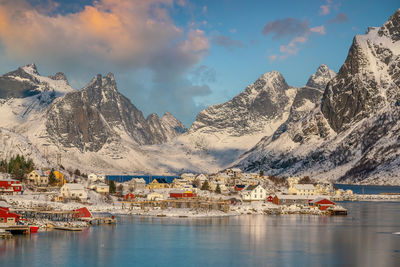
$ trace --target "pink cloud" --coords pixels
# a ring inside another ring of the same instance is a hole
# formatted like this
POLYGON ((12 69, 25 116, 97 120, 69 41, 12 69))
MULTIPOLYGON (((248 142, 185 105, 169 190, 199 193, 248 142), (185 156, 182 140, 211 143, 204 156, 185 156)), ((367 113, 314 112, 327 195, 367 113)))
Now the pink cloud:
POLYGON ((332 0, 327 0, 326 3, 326 5, 322 5, 320 6, 320 10, 319 14, 321 15, 325 15, 324 16, 329 14, 332 6, 332 0))
POLYGON ((311 30, 309 31, 323 35, 325 35, 326 34, 324 25, 322 25, 320 26, 315 27, 309 29, 311 30))

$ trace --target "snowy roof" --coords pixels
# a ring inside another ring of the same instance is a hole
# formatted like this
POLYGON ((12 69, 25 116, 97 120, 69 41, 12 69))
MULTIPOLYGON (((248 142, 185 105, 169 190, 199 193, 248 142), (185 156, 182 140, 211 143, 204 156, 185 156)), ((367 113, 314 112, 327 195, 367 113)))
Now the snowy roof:
POLYGON ((0 207, 7 208, 11 207, 10 206, 7 202, 3 201, 0 201, 0 207))
POLYGON ((73 190, 84 190, 84 188, 82 184, 67 183, 63 186, 66 186, 68 189, 73 190))
POLYGON ((329 197, 324 197, 320 196, 316 198, 311 201, 310 203, 315 203, 325 199, 330 201, 329 197))
POLYGON ((292 186, 298 190, 315 190, 315 188, 313 184, 295 184, 292 186))
POLYGON ((142 178, 135 178, 131 180, 134 180, 135 183, 146 183, 144 179, 142 178))
POLYGON ((241 169, 237 168, 232 168, 231 171, 236 172, 241 172, 241 169))
POLYGON ((17 182, 18 182, 18 180, 9 178, 0 178, 0 181, 7 181, 12 182, 10 181, 17 182))

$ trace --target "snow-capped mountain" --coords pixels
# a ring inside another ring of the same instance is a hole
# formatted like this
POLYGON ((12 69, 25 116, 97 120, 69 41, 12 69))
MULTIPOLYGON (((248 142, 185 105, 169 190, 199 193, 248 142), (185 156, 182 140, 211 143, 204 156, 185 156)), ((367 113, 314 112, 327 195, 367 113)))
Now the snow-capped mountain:
POLYGON ((354 39, 347 58, 337 75, 328 83, 324 92, 321 105, 316 105, 306 116, 293 123, 286 123, 285 129, 275 133, 273 138, 265 138, 251 150, 242 156, 237 165, 249 170, 256 170, 263 169, 270 173, 287 175, 296 174, 312 175, 326 179, 359 181, 370 182, 375 179, 384 180, 388 183, 398 180, 400 146, 398 140, 399 128, 398 130, 400 87, 400 37, 399 33, 400 23, 400 9, 380 28, 369 28, 365 35, 357 35, 354 39))
POLYGON ((138 145, 159 144, 171 139, 172 138, 185 131, 185 127, 175 118, 171 114, 167 114, 164 121, 154 114, 145 119, 142 113, 128 99, 118 92, 116 83, 113 74, 110 73, 104 77, 100 75, 92 79, 90 83, 82 89, 65 95, 54 102, 47 112, 47 119, 46 126, 48 134, 54 143, 58 143, 65 147, 75 146, 82 151, 86 150, 91 151, 98 151, 103 147, 105 143, 120 138, 125 135, 138 145))
POLYGON ((17 135, 26 138, 27 142, 48 158, 54 163, 57 155, 61 155, 64 159, 66 166, 74 167, 74 157, 77 166, 86 164, 93 167, 103 166, 110 169, 120 168, 121 164, 114 165, 108 159, 120 160, 123 155, 138 155, 130 159, 138 163, 134 165, 129 159, 124 164, 125 168, 139 166, 144 169, 137 157, 145 157, 140 151, 139 145, 161 144, 183 133, 187 130, 184 125, 171 114, 167 112, 160 118, 152 113, 146 120, 141 111, 136 108, 128 99, 118 92, 115 80, 112 74, 105 76, 98 75, 86 86, 80 90, 76 90, 70 87, 64 73, 58 73, 53 76, 46 77, 39 74, 35 65, 31 64, 20 68, 15 71, 0 76, 0 118, 1 126, 6 128, 17 135), (86 160, 100 164, 89 164, 86 160), (87 152, 95 152, 89 155, 83 155, 87 152))

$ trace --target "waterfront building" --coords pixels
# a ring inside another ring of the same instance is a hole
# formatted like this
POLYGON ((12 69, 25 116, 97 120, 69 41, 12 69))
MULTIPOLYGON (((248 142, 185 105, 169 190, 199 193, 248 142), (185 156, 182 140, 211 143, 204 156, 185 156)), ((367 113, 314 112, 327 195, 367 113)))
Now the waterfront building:
POLYGON ((127 193, 124 197, 124 201, 130 201, 134 200, 134 194, 130 193, 127 193))
POLYGON ((266 190, 260 185, 251 185, 247 186, 243 191, 242 189, 241 196, 243 201, 256 201, 265 200, 266 196, 266 190))
POLYGON ((8 208, 0 208, 0 225, 15 225, 19 222, 20 216, 18 214, 10 212, 8 208))
POLYGON ((192 198, 197 197, 197 194, 196 194, 192 192, 187 190, 188 191, 180 190, 171 190, 170 193, 170 198, 192 198))
POLYGON ((312 184, 293 184, 293 186, 288 188, 288 193, 292 195, 316 195, 317 193, 315 186, 312 184))
POLYGON ((163 200, 164 198, 165 197, 161 194, 156 192, 151 192, 153 193, 149 193, 147 196, 147 200, 151 201, 156 200, 163 200))
POLYGON ((0 182, 0 194, 14 195, 19 194, 20 194, 22 190, 22 186, 18 180, 8 178, 6 179, 1 179, 0 182))
POLYGON ((310 200, 311 202, 310 196, 304 195, 275 195, 272 202, 277 205, 294 205, 292 204, 308 205, 309 203, 310 200))
POLYGON ((326 198, 320 197, 319 197, 309 202, 310 206, 315 206, 319 208, 321 210, 325 210, 330 207, 334 207, 335 205, 335 203, 326 198))

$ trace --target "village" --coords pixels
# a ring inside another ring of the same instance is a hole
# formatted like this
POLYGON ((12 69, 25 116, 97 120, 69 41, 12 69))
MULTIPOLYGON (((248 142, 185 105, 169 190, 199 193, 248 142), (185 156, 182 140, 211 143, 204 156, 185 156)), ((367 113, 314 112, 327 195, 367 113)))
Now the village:
MULTIPOLYGON (((184 173, 179 176, 120 175, 81 174, 79 169, 72 173, 61 169, 33 170, 27 173, 19 180, 4 172, 0 181, 0 232, 2 237, 9 237, 11 233, 32 233, 42 230, 50 229, 78 231, 93 224, 112 224, 117 223, 115 216, 124 214, 163 217, 180 217, 230 216, 248 214, 264 214, 268 215, 291 214, 334 215, 347 215, 347 210, 334 202, 348 200, 352 201, 359 200, 360 196, 355 194, 350 190, 335 189, 332 183, 314 181, 308 177, 287 177, 264 176, 262 172, 258 173, 245 173, 237 168, 230 168, 214 174, 202 174, 184 173)), ((397 199, 397 195, 385 198, 397 199)))

